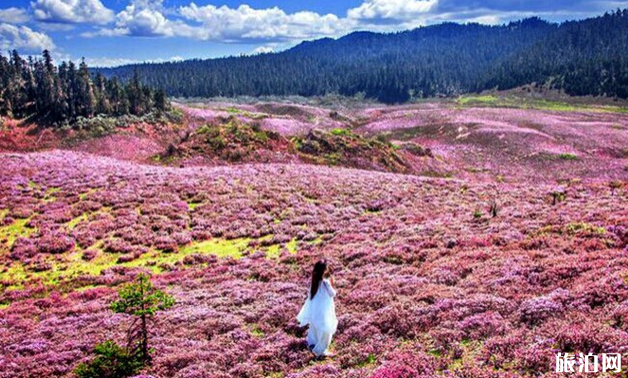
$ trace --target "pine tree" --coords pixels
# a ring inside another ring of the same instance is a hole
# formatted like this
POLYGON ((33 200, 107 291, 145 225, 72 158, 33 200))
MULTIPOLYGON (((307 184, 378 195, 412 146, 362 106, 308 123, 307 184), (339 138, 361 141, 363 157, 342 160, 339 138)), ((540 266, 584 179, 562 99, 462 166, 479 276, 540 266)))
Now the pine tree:
POLYGON ((163 91, 157 92, 146 86, 142 85, 138 77, 125 86, 116 78, 108 79, 99 72, 93 82, 88 66, 83 58, 78 68, 73 62, 63 62, 56 68, 49 51, 43 51, 41 60, 30 57, 27 61, 20 57, 17 51, 12 51, 8 58, 0 55, 0 115, 18 118, 32 116, 44 125, 60 125, 72 123, 80 117, 90 118, 97 114, 112 116, 121 116, 131 114, 142 116, 153 111, 163 112, 168 108, 167 97, 163 91))
POLYGON ((161 291, 154 288, 147 275, 141 274, 137 277, 136 282, 127 285, 118 292, 120 299, 111 304, 111 309, 115 312, 129 314, 136 318, 129 329, 127 336, 127 349, 131 355, 137 355, 145 363, 150 363, 148 322, 152 320, 156 312, 170 308, 174 305, 174 298, 161 291))
POLYGON ((96 100, 94 93, 93 86, 87 65, 84 58, 79 66, 79 69, 77 79, 77 103, 78 113, 80 116, 88 118, 93 116, 96 100))

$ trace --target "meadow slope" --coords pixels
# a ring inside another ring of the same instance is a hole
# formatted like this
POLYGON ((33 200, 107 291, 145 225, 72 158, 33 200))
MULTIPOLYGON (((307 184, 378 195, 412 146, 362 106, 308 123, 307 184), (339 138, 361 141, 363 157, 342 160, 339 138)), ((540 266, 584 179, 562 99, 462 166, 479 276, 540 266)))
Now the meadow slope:
MULTIPOLYGON (((71 377, 75 365, 90 358, 91 346, 110 337, 122 343, 130 319, 107 309, 118 286, 140 272, 151 272, 154 284, 176 297, 177 305, 159 314, 151 336, 155 363, 143 373, 157 378, 300 377, 551 377, 556 351, 628 353, 628 194, 625 150, 627 121, 623 114, 550 110, 494 109, 423 104, 403 107, 378 107, 341 111, 283 108, 284 115, 265 116, 262 130, 271 130, 273 120, 283 120, 273 130, 288 139, 308 133, 305 126, 315 123, 325 130, 347 128, 366 138, 381 135, 394 146, 412 141, 431 148, 432 154, 409 161, 430 170, 414 175, 305 164, 298 159, 289 163, 214 162, 208 165, 155 161, 155 152, 168 145, 150 142, 138 132, 108 136, 103 154, 94 140, 62 150, 0 153, 0 378, 71 377), (330 260, 336 278, 339 327, 332 346, 333 357, 317 362, 309 352, 294 318, 306 295, 311 265, 321 256, 330 260), (140 156, 113 148, 116 138, 125 138, 128 151, 137 143, 148 146, 140 156)), ((221 109, 204 108, 187 120, 192 133, 221 109)), ((276 107, 223 110, 244 119, 256 112, 277 113, 276 107)))

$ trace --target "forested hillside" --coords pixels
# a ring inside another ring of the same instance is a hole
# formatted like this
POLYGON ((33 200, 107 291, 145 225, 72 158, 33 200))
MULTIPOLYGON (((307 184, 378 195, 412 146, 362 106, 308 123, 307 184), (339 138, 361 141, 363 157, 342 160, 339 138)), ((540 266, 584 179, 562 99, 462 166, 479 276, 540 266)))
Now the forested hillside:
POLYGON ((580 21, 566 22, 546 37, 536 43, 530 48, 515 55, 500 64, 487 76, 491 78, 480 85, 479 89, 496 87, 507 89, 532 82, 547 83, 556 88, 564 89, 568 93, 574 95, 586 95, 628 97, 628 9, 599 17, 580 21))
POLYGON ((19 55, 17 51, 13 51, 8 58, 0 54, 0 115, 18 118, 33 117, 43 125, 58 125, 70 124, 80 118, 90 118, 96 115, 118 116, 129 115, 142 116, 154 110, 164 111, 169 106, 164 90, 154 90, 141 84, 138 77, 134 76, 124 84, 115 78, 107 79, 102 74, 92 75, 87 65, 84 61, 77 66, 72 62, 62 62, 59 66, 55 66, 49 51, 44 51, 41 59, 29 57, 27 61, 19 55))
POLYGON ((106 76, 117 76, 124 80, 130 79, 136 69, 147 84, 165 89, 169 95, 187 97, 286 95, 312 96, 333 93, 351 96, 360 94, 386 102, 402 102, 414 97, 449 96, 492 88, 506 89, 533 82, 550 85, 576 95, 602 95, 628 97, 628 10, 618 11, 597 18, 556 24, 533 18, 498 26, 446 23, 393 34, 357 32, 336 40, 328 38, 304 43, 280 53, 156 64, 141 64, 101 70, 106 76))

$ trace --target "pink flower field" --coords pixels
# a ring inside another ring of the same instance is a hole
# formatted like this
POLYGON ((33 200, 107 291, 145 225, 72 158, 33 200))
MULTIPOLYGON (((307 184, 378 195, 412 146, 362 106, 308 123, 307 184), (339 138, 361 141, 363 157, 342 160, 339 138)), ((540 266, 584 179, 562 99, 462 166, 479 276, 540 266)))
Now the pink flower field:
MULTIPOLYGON (((304 125, 320 124, 322 129, 348 128, 365 137, 383 135, 393 147, 412 142, 431 149, 431 156, 416 157, 408 163, 428 166, 414 175, 302 163, 227 163, 184 167, 154 160, 164 143, 139 134, 108 136, 60 149, 52 148, 35 152, 2 151, 0 161, 0 378, 34 378, 73 377, 77 364, 90 360, 93 345, 108 339, 123 343, 131 318, 108 309, 119 287, 141 273, 150 273, 153 285, 176 298, 176 305, 157 314, 150 336, 154 362, 136 378, 299 378, 330 377, 357 378, 478 378, 553 377, 557 352, 628 354, 628 142, 628 116, 621 114, 510 109, 470 108, 424 104, 416 106, 369 108, 336 113, 320 108, 247 105, 237 111, 244 120, 257 117, 263 128, 290 137, 309 131, 304 125), (313 263, 324 256, 334 269, 338 326, 331 348, 333 355, 320 361, 309 352, 296 316, 306 297, 313 263)), ((220 120, 219 110, 196 108, 187 112, 190 129, 203 123, 203 117, 220 120)))

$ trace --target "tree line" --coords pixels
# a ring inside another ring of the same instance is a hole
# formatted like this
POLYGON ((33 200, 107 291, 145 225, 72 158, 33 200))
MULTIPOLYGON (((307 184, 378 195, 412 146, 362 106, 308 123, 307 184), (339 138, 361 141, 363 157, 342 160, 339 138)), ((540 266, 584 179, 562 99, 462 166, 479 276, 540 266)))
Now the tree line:
POLYGON ((154 90, 140 82, 138 75, 134 75, 124 83, 116 78, 109 79, 99 73, 93 76, 84 60, 78 66, 70 61, 55 65, 49 51, 43 51, 41 58, 29 57, 25 60, 14 49, 7 58, 0 53, 0 115, 18 118, 32 117, 44 125, 60 125, 73 122, 80 118, 90 118, 98 115, 115 116, 132 115, 141 116, 154 111, 166 111, 169 105, 165 92, 161 90, 154 90))
POLYGON ((335 93, 347 96, 362 95, 388 103, 403 102, 413 98, 451 96, 488 89, 508 89, 530 83, 547 85, 575 95, 599 95, 627 97, 628 73, 628 10, 618 10, 595 18, 558 24, 532 18, 496 26, 447 23, 395 33, 356 32, 336 40, 328 38, 306 42, 283 52, 248 56, 178 62, 138 64, 109 69, 98 69, 107 76, 130 80, 136 72, 147 85, 164 88, 171 97, 192 97, 290 95, 313 96, 335 93))

